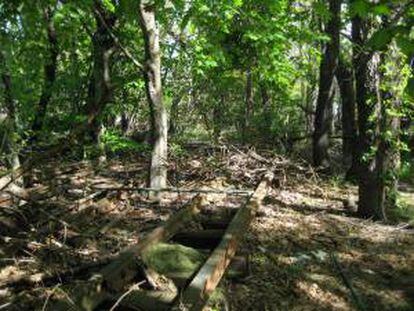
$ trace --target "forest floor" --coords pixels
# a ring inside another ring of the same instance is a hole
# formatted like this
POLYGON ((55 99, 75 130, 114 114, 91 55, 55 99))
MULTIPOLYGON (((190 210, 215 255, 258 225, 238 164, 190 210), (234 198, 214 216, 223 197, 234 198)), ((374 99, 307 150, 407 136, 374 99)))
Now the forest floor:
MULTIPOLYGON (((240 247, 240 252, 249 256, 250 273, 244 278, 223 280, 220 287, 223 297, 211 309, 250 310, 414 310, 414 230, 411 224, 389 225, 353 217, 357 189, 332 178, 319 176, 303 161, 289 159, 268 151, 256 151, 231 147, 216 148, 200 145, 186 149, 172 159, 169 170, 169 182, 171 186, 185 188, 254 189, 267 169, 271 167, 277 177, 272 188, 240 247)), ((36 199, 13 208, 7 195, 3 195, 0 210, 0 310, 45 310, 55 294, 65 295, 62 282, 81 282, 100 267, 95 262, 110 261, 119 250, 138 241, 141 236, 165 220, 191 198, 192 194, 169 194, 162 206, 153 204, 146 199, 145 193, 107 190, 115 186, 141 187, 145 185, 147 157, 125 157, 100 164, 89 162, 51 162, 36 171, 36 199), (75 273, 79 267, 88 267, 87 272, 75 273)), ((219 206, 238 205, 241 199, 219 194, 207 195, 206 203, 219 206)), ((405 192, 406 202, 412 200, 413 194, 408 186, 405 192)))

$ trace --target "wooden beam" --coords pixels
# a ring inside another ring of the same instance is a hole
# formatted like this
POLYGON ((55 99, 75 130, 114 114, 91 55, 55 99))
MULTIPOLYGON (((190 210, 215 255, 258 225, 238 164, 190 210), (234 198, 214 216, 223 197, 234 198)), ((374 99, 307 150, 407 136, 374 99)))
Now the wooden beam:
MULTIPOLYGON (((138 243, 123 250, 117 258, 106 266, 98 273, 92 276, 89 282, 77 288, 70 297, 78 310, 91 311, 105 300, 112 296, 112 293, 122 291, 125 285, 132 281, 139 272, 140 256, 151 246, 160 242, 164 242, 168 240, 191 221, 193 216, 199 212, 202 200, 200 196, 196 196, 180 211, 169 218, 163 226, 158 227, 146 236, 138 243)), ((49 310, 67 310, 68 305, 62 307, 62 302, 59 302, 49 310)))
POLYGON ((220 243, 207 260, 174 305, 173 310, 181 310, 202 311, 209 297, 216 287, 224 274, 232 258, 235 254, 239 243, 246 232, 260 205, 263 199, 266 195, 271 186, 274 174, 269 171, 260 183, 251 197, 244 206, 240 208, 227 229, 223 238, 220 243))

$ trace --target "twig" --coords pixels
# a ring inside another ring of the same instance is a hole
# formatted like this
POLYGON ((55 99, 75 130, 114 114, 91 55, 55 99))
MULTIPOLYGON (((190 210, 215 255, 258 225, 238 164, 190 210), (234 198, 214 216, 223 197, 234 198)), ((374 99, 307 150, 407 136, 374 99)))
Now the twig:
POLYGON ((138 290, 140 285, 141 285, 147 281, 142 281, 142 282, 135 284, 128 289, 128 291, 127 291, 121 295, 115 303, 111 308, 109 311, 114 311, 117 307, 122 301, 125 297, 135 290, 138 290))
POLYGON ((57 284, 48 295, 43 305, 42 310, 43 311, 47 310, 46 309, 47 304, 50 299, 50 298, 58 288, 61 284, 57 284))

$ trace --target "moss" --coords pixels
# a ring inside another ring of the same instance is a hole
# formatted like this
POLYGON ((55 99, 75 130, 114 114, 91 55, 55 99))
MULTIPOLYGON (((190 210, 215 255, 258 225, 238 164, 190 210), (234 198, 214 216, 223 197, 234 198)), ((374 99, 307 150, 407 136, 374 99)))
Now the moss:
POLYGON ((144 262, 151 268, 161 274, 171 277, 189 277, 198 269, 205 259, 205 255, 192 248, 183 246, 179 244, 174 244, 160 243, 151 247, 143 256, 144 262))
POLYGON ((222 307, 227 305, 227 301, 224 288, 222 287, 217 287, 211 295, 208 301, 208 305, 212 311, 219 310, 224 310, 227 309, 222 307))

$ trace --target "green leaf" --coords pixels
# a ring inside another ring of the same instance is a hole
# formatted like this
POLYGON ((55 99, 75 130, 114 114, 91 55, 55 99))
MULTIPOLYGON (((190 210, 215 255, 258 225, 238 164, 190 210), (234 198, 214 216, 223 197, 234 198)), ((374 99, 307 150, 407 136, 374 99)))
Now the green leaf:
POLYGON ((116 12, 115 11, 115 7, 111 0, 103 0, 103 5, 112 13, 116 12))
POLYGON ((403 54, 405 54, 407 57, 411 57, 414 53, 414 40, 412 39, 410 39, 404 36, 398 36, 396 39, 396 41, 403 54))
POLYGON ((389 43, 390 43, 394 36, 394 32, 390 29, 389 28, 385 29, 382 29, 374 33, 371 37, 369 41, 368 45, 375 50, 382 50, 386 48, 389 43))
POLYGON ((383 4, 379 4, 374 7, 374 13, 378 15, 389 15, 391 12, 390 8, 387 5, 383 4))
POLYGON ((414 77, 411 77, 408 81, 405 91, 408 96, 414 100, 414 77))
POLYGON ((358 1, 354 1, 351 5, 351 15, 355 16, 356 15, 363 17, 368 15, 370 7, 369 3, 365 0, 356 0, 358 1))

